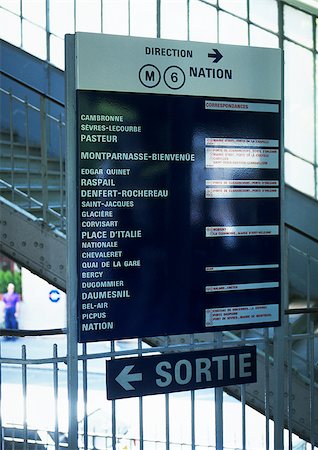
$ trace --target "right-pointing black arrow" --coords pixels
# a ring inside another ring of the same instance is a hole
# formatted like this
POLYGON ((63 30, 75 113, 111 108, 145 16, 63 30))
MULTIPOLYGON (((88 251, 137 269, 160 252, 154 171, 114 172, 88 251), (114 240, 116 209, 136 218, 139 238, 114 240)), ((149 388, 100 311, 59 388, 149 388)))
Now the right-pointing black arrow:
POLYGON ((221 60, 223 56, 217 49, 213 49, 213 52, 215 53, 208 53, 208 57, 210 58, 214 58, 213 63, 217 63, 221 60))

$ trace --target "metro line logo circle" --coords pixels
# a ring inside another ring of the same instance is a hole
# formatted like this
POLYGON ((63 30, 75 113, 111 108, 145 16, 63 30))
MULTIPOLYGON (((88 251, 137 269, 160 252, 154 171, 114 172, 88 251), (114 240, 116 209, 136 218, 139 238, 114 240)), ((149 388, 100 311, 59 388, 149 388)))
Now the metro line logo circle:
POLYGON ((181 68, 177 66, 170 66, 165 70, 164 77, 165 84, 171 89, 176 90, 181 88, 184 84, 186 79, 185 74, 181 68))
POLYGON ((157 86, 160 82, 161 78, 161 75, 159 69, 155 66, 151 64, 147 64, 142 67, 139 72, 139 79, 142 84, 146 87, 149 88, 153 88, 157 86))

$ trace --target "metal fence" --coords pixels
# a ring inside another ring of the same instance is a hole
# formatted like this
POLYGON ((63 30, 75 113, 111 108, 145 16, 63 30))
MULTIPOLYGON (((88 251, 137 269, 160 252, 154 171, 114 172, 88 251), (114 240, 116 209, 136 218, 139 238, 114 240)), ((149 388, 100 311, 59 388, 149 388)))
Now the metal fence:
MULTIPOLYGON (((163 449, 167 450, 248 449, 317 449, 317 372, 315 368, 317 340, 312 310, 304 317, 309 329, 294 334, 289 314, 285 316, 287 333, 282 342, 272 337, 273 329, 242 331, 234 335, 230 333, 212 333, 208 335, 188 335, 180 337, 164 337, 146 341, 136 340, 79 344, 78 364, 78 383, 77 449, 163 449), (244 345, 256 343, 258 350, 258 384, 228 388, 219 388, 112 401, 106 400, 106 382, 105 363, 107 359, 137 355, 144 358, 153 353, 165 353, 244 345), (299 431, 299 414, 310 418, 309 423, 303 423, 304 433, 309 436, 308 445, 296 436, 295 429, 299 431), (283 370, 280 374, 280 365, 273 367, 273 345, 277 354, 283 354, 283 370), (307 347, 305 354, 295 351, 294 344, 297 340, 307 347), (275 444, 275 434, 280 431, 284 443, 281 447, 275 444), (279 419, 283 415, 282 423, 286 429, 277 430, 279 419), (295 385, 295 370, 298 376, 296 381, 304 386, 295 385), (276 383, 280 388, 280 392, 274 389, 276 383), (283 401, 277 404, 281 396, 283 401)), ((1 342, 0 371, 1 433, 3 437, 0 449, 56 449, 69 448, 68 433, 68 395, 73 386, 69 385, 67 370, 71 357, 67 352, 66 335, 51 337, 43 336, 25 337, 1 342)), ((2 331, 2 335, 11 333, 2 331)))

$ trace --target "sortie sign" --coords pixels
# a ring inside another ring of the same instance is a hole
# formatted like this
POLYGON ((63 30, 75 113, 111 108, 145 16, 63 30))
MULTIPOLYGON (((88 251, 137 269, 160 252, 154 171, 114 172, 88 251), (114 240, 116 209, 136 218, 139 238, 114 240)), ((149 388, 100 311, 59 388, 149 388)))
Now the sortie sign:
POLYGON ((107 390, 107 398, 111 400, 123 398, 201 389, 221 386, 251 383, 256 382, 256 346, 247 346, 246 347, 199 351, 143 357, 127 358, 108 360, 106 364, 107 390))
POLYGON ((280 259, 281 125, 280 50, 188 42, 79 33, 68 38, 74 50, 74 61, 70 62, 74 75, 73 98, 75 106, 74 126, 76 130, 76 143, 67 151, 75 153, 76 186, 68 187, 76 191, 76 219, 74 223, 76 264, 78 337, 81 342, 271 326, 280 325, 280 259))

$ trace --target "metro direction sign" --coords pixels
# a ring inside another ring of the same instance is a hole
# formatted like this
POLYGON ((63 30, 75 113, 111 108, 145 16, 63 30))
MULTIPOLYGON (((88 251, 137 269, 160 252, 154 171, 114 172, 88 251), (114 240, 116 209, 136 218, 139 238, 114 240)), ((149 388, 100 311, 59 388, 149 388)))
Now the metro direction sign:
POLYGON ((112 400, 124 398, 184 391, 256 382, 256 346, 251 346, 240 347, 159 355, 153 356, 115 359, 106 361, 107 393, 107 399, 112 400))
POLYGON ((77 285, 76 289, 79 342, 272 326, 280 324, 280 263, 281 121, 280 50, 272 49, 79 33, 67 39, 74 49, 73 69, 76 141, 72 150, 76 155, 76 186, 69 187, 76 190, 76 219, 74 223, 77 285))

